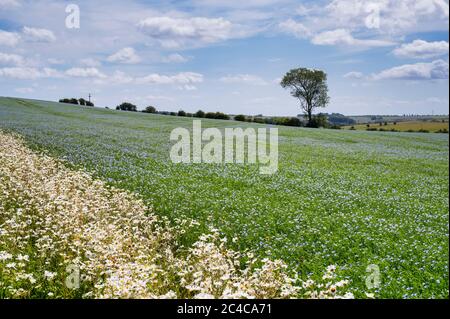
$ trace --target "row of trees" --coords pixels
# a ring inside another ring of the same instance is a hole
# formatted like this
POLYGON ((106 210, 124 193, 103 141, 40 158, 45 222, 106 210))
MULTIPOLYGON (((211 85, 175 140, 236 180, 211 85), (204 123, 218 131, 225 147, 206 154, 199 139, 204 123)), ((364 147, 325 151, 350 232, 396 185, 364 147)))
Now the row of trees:
POLYGON ((194 113, 190 113, 183 111, 185 110, 181 110, 177 112, 166 112, 164 111, 160 112, 156 112, 163 115, 167 115, 185 117, 205 118, 212 119, 230 120, 231 118, 230 116, 224 113, 220 112, 205 112, 201 110, 198 111, 194 113))
MULTIPOLYGON (((224 113, 220 112, 209 112, 205 113, 204 111, 200 110, 195 113, 189 113, 182 110, 175 112, 159 111, 153 106, 148 106, 140 112, 147 113, 158 114, 175 116, 186 117, 206 118, 215 119, 230 120, 231 118, 230 116, 224 113)), ((137 106, 133 104, 128 102, 124 102, 116 107, 116 110, 129 111, 133 112, 137 112, 137 106)))
POLYGON ((303 121, 298 117, 266 117, 258 116, 254 117, 242 115, 238 115, 233 118, 237 121, 252 122, 256 123, 276 125, 300 127, 320 128, 318 127, 338 129, 341 126, 330 121, 327 114, 320 113, 316 115, 312 115, 311 120, 303 121))
MULTIPOLYGON (((284 88, 289 88, 293 97, 299 99, 301 107, 308 121, 306 126, 311 127, 329 127, 328 119, 332 117, 323 114, 313 115, 314 109, 327 106, 329 100, 327 83, 327 75, 323 71, 304 68, 293 69, 286 73, 280 84, 284 88)), ((204 112, 200 110, 193 114, 180 110, 178 113, 174 112, 158 112, 154 106, 148 106, 141 112, 148 113, 154 113, 165 114, 175 116, 204 118, 230 120, 230 116, 221 112, 204 112)), ((236 115, 235 120, 279 125, 298 126, 302 126, 300 119, 295 117, 285 118, 266 118, 261 116, 253 117, 247 117, 244 115, 236 115)), ((78 99, 73 98, 69 99, 65 98, 58 101, 61 103, 67 103, 86 106, 94 106, 93 103, 82 98, 78 99)), ((128 102, 124 102, 116 107, 117 110, 137 112, 137 106, 128 102)), ((351 124, 345 117, 336 116, 336 114, 332 114, 336 121, 341 121, 340 125, 351 124)))
MULTIPOLYGON (((326 106, 329 101, 327 81, 327 76, 324 71, 304 68, 293 69, 286 73, 280 84, 284 88, 290 89, 292 97, 299 99, 301 107, 307 119, 306 127, 330 127, 329 118, 333 118, 339 125, 352 124, 352 120, 338 114, 332 114, 331 116, 324 114, 313 115, 314 109, 326 106)), ((303 126, 302 121, 297 117, 277 117, 273 118, 265 117, 247 117, 243 114, 235 116, 234 120, 241 121, 254 122, 268 124, 294 126, 303 126)), ((204 118, 230 120, 230 116, 221 112, 204 112, 200 110, 193 114, 181 110, 177 112, 158 112, 154 106, 148 106, 141 112, 150 113, 156 113, 175 116, 204 118)), ((115 108, 119 110, 137 112, 137 106, 126 101, 115 108)))
POLYGON ((201 118, 217 119, 226 120, 230 120, 231 118, 230 116, 224 113, 220 112, 208 112, 206 113, 200 110, 194 114, 194 117, 201 118))
MULTIPOLYGON (((307 119, 307 127, 329 127, 328 116, 323 114, 313 115, 313 111, 317 108, 325 107, 329 102, 327 79, 326 73, 320 70, 304 68, 299 68, 291 70, 285 74, 280 84, 284 88, 289 89, 292 96, 299 99, 301 107, 307 119)), ((151 113, 155 113, 166 114, 176 116, 188 116, 202 118, 208 118, 229 120, 230 116, 220 112, 210 112, 206 113, 200 110, 193 114, 187 113, 181 109, 178 113, 172 112, 157 112, 155 107, 149 106, 142 112, 151 113)), ((272 124, 276 124, 294 126, 301 126, 302 124, 298 118, 265 118, 254 117, 251 121, 272 124)), ((137 107, 130 103, 126 102, 116 107, 117 110, 130 111, 137 112, 137 107)), ((345 124, 352 124, 344 117, 336 116, 336 114, 332 114, 336 121, 341 120, 345 124)), ((239 115, 234 118, 239 121, 248 121, 247 117, 243 115, 239 115)))
MULTIPOLYGON (((316 115, 312 115, 310 120, 306 122, 302 121, 297 117, 263 117, 262 115, 254 116, 248 116, 241 114, 233 117, 227 114, 220 112, 205 112, 201 110, 194 113, 189 113, 182 110, 177 112, 159 111, 153 106, 148 106, 140 112, 147 113, 184 117, 205 118, 212 119, 229 120, 233 119, 237 121, 258 123, 263 124, 280 125, 298 127, 312 127, 316 128, 320 127, 329 128, 338 128, 338 125, 333 124, 329 119, 330 115, 321 113, 316 115)), ((136 105, 128 102, 124 102, 115 108, 118 110, 134 112, 138 112, 136 105)), ((348 123, 345 121, 340 117, 343 122, 348 123)), ((335 118, 338 115, 334 114, 335 118)))
MULTIPOLYGON (((213 119, 229 120, 233 119, 237 121, 258 123, 263 124, 278 125, 298 127, 311 127, 316 128, 320 127, 329 128, 338 128, 340 127, 329 120, 329 115, 321 113, 313 116, 311 122, 302 121, 299 117, 264 117, 263 115, 251 116, 247 116, 242 114, 234 116, 234 117, 221 112, 205 112, 201 110, 194 113, 189 113, 182 110, 177 112, 159 111, 153 106, 149 106, 140 112, 146 113, 159 114, 164 115, 184 117, 204 118, 213 119)), ((126 102, 117 107, 118 110, 131 111, 137 111, 136 106, 126 102)))
MULTIPOLYGON (((327 82, 327 75, 323 71, 304 68, 300 68, 287 71, 280 84, 283 88, 287 88, 291 90, 291 95, 300 100, 300 105, 307 119, 307 124, 303 125, 302 121, 297 117, 279 117, 271 118, 259 116, 253 117, 247 117, 244 115, 237 115, 234 119, 238 121, 244 121, 278 125, 297 126, 320 127, 330 127, 329 120, 334 117, 334 121, 338 125, 354 124, 347 118, 339 114, 325 115, 323 114, 313 115, 314 109, 327 106, 329 100, 327 82)), ((148 113, 156 113, 175 116, 205 118, 227 120, 231 119, 230 115, 220 112, 204 112, 200 110, 193 114, 181 110, 177 112, 158 112, 154 106, 148 106, 141 112, 148 113)), ((60 102, 86 106, 94 106, 93 103, 82 98, 78 99, 73 98, 69 99, 65 98, 58 101, 60 102)), ((116 107, 116 110, 138 112, 137 106, 128 102, 124 102, 116 107)))
POLYGON ((76 105, 87 106, 94 107, 94 103, 93 103, 90 101, 88 101, 83 98, 75 99, 77 98, 64 98, 59 100, 59 103, 73 104, 76 105))
POLYGON ((251 122, 263 124, 281 125, 288 126, 298 126, 298 127, 302 126, 302 123, 300 119, 296 117, 268 117, 256 116, 254 117, 250 116, 246 116, 241 114, 236 116, 235 115, 234 120, 238 121, 247 122, 251 122))

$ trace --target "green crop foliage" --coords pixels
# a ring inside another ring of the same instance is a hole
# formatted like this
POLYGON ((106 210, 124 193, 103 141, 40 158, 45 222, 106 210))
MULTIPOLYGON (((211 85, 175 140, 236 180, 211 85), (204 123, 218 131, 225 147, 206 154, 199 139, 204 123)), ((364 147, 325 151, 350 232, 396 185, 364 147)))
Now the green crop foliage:
MULTIPOLYGON (((254 250, 260 257, 280 258, 302 277, 319 276, 329 264, 337 265, 341 277, 351 280, 350 288, 356 297, 364 298, 367 291, 381 298, 448 298, 449 226, 449 152, 447 134, 353 131, 279 127, 279 171, 271 176, 260 175, 257 166, 232 164, 172 164, 169 158, 171 130, 177 127, 192 128, 192 119, 187 118, 90 108, 40 101, 0 98, 0 129, 14 131, 24 136, 31 147, 67 161, 70 166, 83 168, 112 185, 138 194, 157 214, 171 218, 193 218, 200 222, 200 228, 182 237, 182 244, 189 245, 210 226, 216 226, 228 239, 230 248, 240 250, 254 250), (366 288, 366 267, 371 264, 377 264, 381 271, 381 287, 372 291, 366 288)), ((240 122, 202 119, 202 127, 266 127, 262 125, 240 122)))

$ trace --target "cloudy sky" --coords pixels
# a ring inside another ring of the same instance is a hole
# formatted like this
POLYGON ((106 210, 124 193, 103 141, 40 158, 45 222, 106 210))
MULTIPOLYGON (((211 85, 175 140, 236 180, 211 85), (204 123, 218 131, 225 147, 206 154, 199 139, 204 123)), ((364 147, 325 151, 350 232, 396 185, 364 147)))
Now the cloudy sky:
POLYGON ((449 0, 327 0, 311 1, 289 0, 246 0, 112 1, 0 0, 0 95, 55 100, 64 97, 86 97, 90 92, 96 105, 113 107, 123 101, 133 102, 141 108, 151 104, 162 110, 219 111, 237 114, 294 115, 300 112, 298 102, 279 86, 280 79, 289 69, 298 67, 319 68, 328 73, 331 102, 325 111, 349 114, 448 114, 449 36, 449 0), (80 11, 80 25, 77 29, 76 8, 70 4, 76 4, 80 11))

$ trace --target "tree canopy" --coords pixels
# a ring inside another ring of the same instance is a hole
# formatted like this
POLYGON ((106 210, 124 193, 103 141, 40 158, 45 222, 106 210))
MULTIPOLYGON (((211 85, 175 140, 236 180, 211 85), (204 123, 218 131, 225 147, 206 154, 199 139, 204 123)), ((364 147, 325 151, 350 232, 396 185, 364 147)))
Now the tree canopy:
POLYGON ((148 106, 141 112, 148 113, 157 113, 157 109, 153 106, 148 106))
POLYGON ((204 118, 205 116, 205 112, 201 110, 197 111, 194 115, 194 117, 200 118, 204 118))
POLYGON ((125 102, 116 107, 117 110, 128 111, 136 112, 137 110, 137 106, 131 103, 125 102))
POLYGON ((93 107, 94 105, 95 104, 91 102, 86 100, 83 98, 78 99, 74 98, 65 98, 59 100, 59 103, 65 103, 79 105, 85 106, 89 106, 93 107))
POLYGON ((301 107, 308 119, 308 121, 311 125, 313 119, 312 114, 315 108, 325 107, 329 101, 327 81, 327 77, 326 73, 320 70, 313 70, 305 68, 291 69, 283 78, 280 84, 284 88, 290 88, 292 96, 298 98, 300 101, 301 107))

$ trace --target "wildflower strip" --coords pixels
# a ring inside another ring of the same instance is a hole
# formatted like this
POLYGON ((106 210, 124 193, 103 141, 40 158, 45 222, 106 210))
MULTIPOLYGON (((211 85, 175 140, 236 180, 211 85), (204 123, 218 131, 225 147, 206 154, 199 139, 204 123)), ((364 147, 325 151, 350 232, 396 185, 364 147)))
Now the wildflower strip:
MULTIPOLYGON (((49 156, 32 151, 25 144, 21 137, 0 131, 0 298, 187 298, 290 298, 294 297, 329 298, 352 297, 351 293, 340 296, 335 290, 346 285, 345 281, 317 285, 311 280, 304 282, 290 278, 283 262, 251 258, 242 266, 242 254, 227 249, 217 230, 202 236, 192 247, 180 252, 175 241, 182 225, 169 225, 163 218, 158 218, 136 195, 108 186, 103 182, 92 178, 88 173, 67 168, 64 163, 49 156)), ((328 269, 329 279, 334 279, 334 269, 328 269)))

